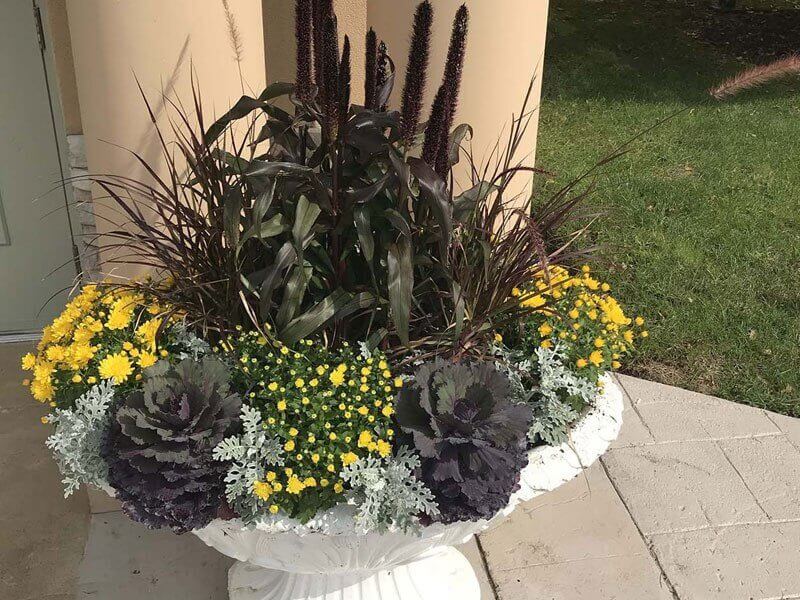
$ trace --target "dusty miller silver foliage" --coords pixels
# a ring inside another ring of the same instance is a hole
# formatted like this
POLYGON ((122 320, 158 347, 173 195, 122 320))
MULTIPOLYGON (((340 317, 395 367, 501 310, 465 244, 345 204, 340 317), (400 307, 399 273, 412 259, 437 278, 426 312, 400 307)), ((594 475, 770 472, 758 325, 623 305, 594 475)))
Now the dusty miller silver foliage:
POLYGON ((264 480, 267 467, 282 464, 282 450, 279 442, 268 435, 263 426, 260 412, 251 406, 243 405, 241 415, 243 431, 240 435, 228 437, 218 444, 213 451, 213 459, 220 461, 230 461, 231 463, 224 480, 226 484, 226 498, 231 507, 237 512, 246 525, 253 525, 263 516, 267 514, 269 504, 256 496, 253 492, 255 482, 264 480))
POLYGON ((100 452, 100 446, 110 421, 109 408, 114 398, 114 387, 109 379, 93 387, 76 400, 74 409, 57 409, 46 417, 47 421, 55 426, 55 431, 45 442, 47 447, 51 449, 60 471, 64 477, 65 497, 69 496, 83 484, 101 486, 107 483, 108 467, 100 452))
POLYGON ((599 393, 597 386, 589 380, 582 377, 569 367, 562 347, 557 344, 551 349, 539 347, 534 355, 526 357, 500 344, 495 344, 492 348, 493 354, 498 358, 497 367, 509 377, 514 395, 519 402, 530 404, 533 411, 533 418, 528 437, 531 444, 545 444, 555 446, 567 441, 569 429, 581 415, 566 399, 577 396, 585 406, 593 406, 599 393))
POLYGON ((194 360, 199 360, 205 355, 211 352, 210 345, 204 340, 198 337, 189 330, 184 322, 180 322, 173 328, 172 333, 175 338, 175 344, 181 348, 176 357, 179 360, 190 358, 194 360))
POLYGON ((566 362, 562 349, 557 345, 551 349, 539 347, 536 351, 536 367, 539 377, 538 401, 534 403, 534 416, 529 435, 529 440, 534 441, 539 438, 550 445, 558 445, 567 440, 569 427, 581 416, 569 403, 563 402, 562 398, 579 397, 586 406, 593 406, 599 393, 597 385, 577 374, 566 366, 566 362))
POLYGON ((402 447, 396 456, 380 459, 373 457, 364 457, 344 468, 340 474, 341 478, 350 484, 352 498, 358 509, 357 520, 365 530, 383 532, 392 527, 408 532, 417 531, 419 527, 416 516, 422 513, 433 516, 438 513, 437 505, 430 490, 414 476, 414 472, 420 465, 420 459, 407 448, 402 447))

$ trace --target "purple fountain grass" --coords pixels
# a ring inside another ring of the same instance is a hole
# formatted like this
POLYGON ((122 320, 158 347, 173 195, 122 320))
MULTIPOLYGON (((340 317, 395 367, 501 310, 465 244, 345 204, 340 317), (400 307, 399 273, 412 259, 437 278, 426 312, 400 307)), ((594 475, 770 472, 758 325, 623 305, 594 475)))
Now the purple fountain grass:
POLYGON ((794 54, 765 65, 761 65, 747 69, 724 81, 720 84, 709 90, 709 94, 717 100, 722 100, 734 96, 743 91, 757 87, 778 79, 791 75, 800 75, 800 55, 794 54))
POLYGON ((466 50, 469 20, 469 12, 465 3, 458 10, 454 20, 449 48, 444 73, 443 84, 448 85, 449 107, 450 119, 453 119, 457 110, 463 73, 463 67, 466 50))
POLYGON ((450 168, 449 157, 449 135, 456 114, 461 85, 468 30, 469 12, 466 5, 462 5, 455 16, 442 83, 434 101, 426 131, 422 157, 441 177, 445 178, 450 168))

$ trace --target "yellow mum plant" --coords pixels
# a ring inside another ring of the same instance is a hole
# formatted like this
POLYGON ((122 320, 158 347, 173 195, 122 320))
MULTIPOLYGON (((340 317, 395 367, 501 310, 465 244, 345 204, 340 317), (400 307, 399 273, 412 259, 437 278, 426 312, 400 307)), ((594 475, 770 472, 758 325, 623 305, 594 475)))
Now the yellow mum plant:
POLYGON ((32 377, 26 381, 34 398, 60 408, 70 408, 73 401, 102 380, 113 380, 116 385, 132 385, 141 378, 141 371, 169 353, 169 347, 158 343, 157 334, 163 323, 165 308, 148 301, 141 295, 117 288, 105 288, 91 284, 84 287, 66 306, 63 312, 48 326, 44 328, 36 353, 29 353, 22 357, 22 368, 31 372, 32 377))
POLYGON ((522 305, 537 309, 530 320, 524 325, 523 343, 531 353, 536 347, 553 348, 558 345, 577 373, 586 378, 596 382, 604 372, 621 367, 621 359, 633 349, 637 338, 647 337, 648 333, 643 327, 645 322, 641 317, 629 318, 612 294, 610 285, 595 278, 589 266, 583 266, 580 272, 573 274, 561 266, 551 266, 548 270, 538 272, 527 290, 514 290, 522 305))
POLYGON ((281 468, 265 468, 262 477, 254 483, 251 491, 273 514, 281 510, 303 521, 343 500, 344 484, 339 475, 342 469, 365 457, 386 458, 392 453, 395 432, 391 427, 395 395, 404 382, 394 375, 385 357, 377 352, 367 356, 356 352, 346 343, 336 350, 327 349, 322 344, 303 339, 292 349, 277 341, 268 340, 257 332, 243 332, 222 342, 221 349, 234 365, 231 382, 233 388, 241 393, 244 402, 258 410, 267 435, 277 440, 284 452, 281 468))

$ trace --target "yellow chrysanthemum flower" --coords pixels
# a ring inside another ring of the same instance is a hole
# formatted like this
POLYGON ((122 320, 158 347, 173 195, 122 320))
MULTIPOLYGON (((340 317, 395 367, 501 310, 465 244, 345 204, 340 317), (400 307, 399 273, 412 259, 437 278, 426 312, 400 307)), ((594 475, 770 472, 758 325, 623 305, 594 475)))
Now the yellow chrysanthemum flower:
POLYGON ((391 453, 392 449, 391 444, 383 440, 378 440, 376 444, 377 450, 381 457, 386 457, 391 453))
POLYGON ((332 384, 337 387, 342 385, 345 379, 345 375, 344 371, 337 370, 330 372, 329 378, 332 384))
POLYGON ((522 301, 521 304, 523 307, 530 308, 539 308, 545 305, 547 301, 542 295, 536 295, 522 301))
POLYGON ((273 487, 269 483, 260 481, 256 481, 253 486, 253 493, 260 499, 265 501, 269 499, 273 493, 273 487))
POLYGON ((29 371, 33 370, 36 364, 36 357, 31 353, 27 353, 22 357, 21 364, 23 370, 29 371))
POLYGON ((359 456, 352 452, 348 452, 341 455, 342 463, 345 467, 357 461, 359 456))
POLYGON ((138 364, 140 368, 145 369, 153 365, 157 362, 158 358, 154 353, 150 352, 140 352, 138 359, 138 364))
POLYGON ((372 442, 372 436, 370 432, 366 431, 362 431, 359 436, 357 444, 359 448, 364 448, 368 447, 372 442))
POLYGON ((121 353, 117 353, 109 355, 102 360, 99 365, 98 370, 101 378, 106 379, 113 379, 118 383, 123 383, 129 378, 133 371, 133 367, 128 357, 121 353))
POLYGON ((136 330, 136 336, 144 346, 154 351, 156 347, 156 335, 164 320, 160 318, 153 318, 141 324, 136 330))
POLYGON ((31 383, 30 390, 35 400, 42 402, 46 402, 53 399, 55 392, 51 379, 49 377, 41 379, 36 379, 31 383))
POLYGON ((304 490, 306 486, 296 475, 292 475, 289 479, 287 483, 286 489, 288 493, 296 495, 300 494, 304 490))
POLYGON ((129 298, 121 298, 115 302, 106 322, 106 327, 111 330, 119 330, 127 328, 130 324, 132 319, 135 306, 129 298))

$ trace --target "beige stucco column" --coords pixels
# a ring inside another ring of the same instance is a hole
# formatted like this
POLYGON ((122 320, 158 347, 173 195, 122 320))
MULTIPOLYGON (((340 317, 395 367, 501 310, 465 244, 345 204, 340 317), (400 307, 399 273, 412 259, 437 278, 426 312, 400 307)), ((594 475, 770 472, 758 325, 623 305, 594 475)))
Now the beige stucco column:
MULTIPOLYGON (((470 29, 459 108, 455 123, 468 123, 473 126, 475 135, 473 142, 476 159, 486 158, 503 130, 508 132, 512 114, 518 114, 531 78, 537 77, 532 107, 538 108, 540 95, 549 0, 465 0, 471 12, 470 29)), ((407 59, 412 15, 419 0, 368 0, 368 22, 386 43, 400 75, 394 92, 393 105, 398 106, 407 59)), ((429 106, 441 81, 453 17, 464 0, 434 0, 435 17, 429 80, 426 96, 429 106)), ((538 119, 537 112, 520 150, 520 158, 528 155, 527 163, 533 165, 538 119)))
MULTIPOLYGON (((241 84, 239 70, 229 36, 224 10, 221 1, 171 0, 67 0, 68 17, 81 115, 89 171, 100 174, 110 173, 138 177, 145 176, 128 154, 107 142, 138 152, 149 161, 158 161, 160 149, 136 83, 136 77, 149 98, 160 121, 166 125, 165 103, 161 99, 162 90, 173 99, 178 98, 189 108, 191 104, 190 74, 193 68, 202 93, 204 110, 208 121, 222 114, 242 95, 242 91, 258 94, 265 85, 263 29, 260 0, 228 0, 237 25, 241 44, 241 84)), ((119 219, 101 203, 96 202, 97 225, 100 232, 109 230, 106 218, 119 219)))

